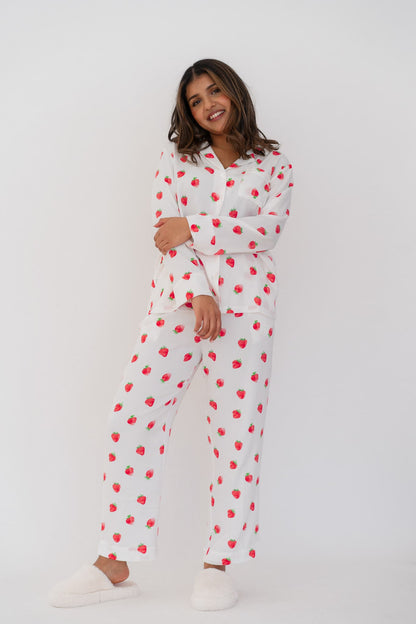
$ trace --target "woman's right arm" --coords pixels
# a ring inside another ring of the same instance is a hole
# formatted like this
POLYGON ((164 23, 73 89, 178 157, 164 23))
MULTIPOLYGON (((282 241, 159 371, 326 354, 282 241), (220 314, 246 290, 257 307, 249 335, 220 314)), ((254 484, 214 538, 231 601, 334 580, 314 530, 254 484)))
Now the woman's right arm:
MULTIPOLYGON (((212 293, 204 267, 200 264, 199 259, 194 251, 183 243, 171 249, 165 254, 161 254, 161 260, 165 265, 170 281, 170 286, 175 299, 176 308, 187 302, 191 302, 196 317, 195 332, 199 329, 202 323, 203 328, 199 334, 201 338, 216 338, 221 328, 221 314, 212 293)), ((176 185, 176 178, 173 165, 174 157, 166 146, 161 153, 158 169, 153 180, 151 202, 152 226, 156 225, 160 218, 181 216, 177 200, 176 185)))

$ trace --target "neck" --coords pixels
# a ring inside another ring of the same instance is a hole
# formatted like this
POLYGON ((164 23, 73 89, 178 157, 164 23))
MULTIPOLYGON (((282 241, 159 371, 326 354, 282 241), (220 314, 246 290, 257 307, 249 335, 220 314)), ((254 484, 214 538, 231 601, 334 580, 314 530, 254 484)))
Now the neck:
POLYGON ((215 148, 232 151, 232 148, 230 144, 227 140, 226 141, 227 135, 223 134, 219 135, 215 135, 211 134, 211 145, 215 148))

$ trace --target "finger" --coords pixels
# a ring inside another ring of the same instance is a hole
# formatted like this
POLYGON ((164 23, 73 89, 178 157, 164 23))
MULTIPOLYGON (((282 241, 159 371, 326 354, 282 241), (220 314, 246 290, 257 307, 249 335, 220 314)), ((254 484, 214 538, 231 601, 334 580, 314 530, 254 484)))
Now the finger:
POLYGON ((218 330, 219 320, 217 315, 215 311, 214 312, 212 323, 212 328, 211 332, 210 341, 212 341, 216 338, 218 334, 218 330))
POLYGON ((202 320, 200 312, 199 311, 195 313, 195 321, 194 332, 198 332, 198 331, 201 327, 202 323, 202 320))
POLYGON ((203 325, 202 330, 197 334, 203 339, 204 339, 208 337, 210 332, 210 320, 209 315, 205 313, 203 317, 203 325))
POLYGON ((219 335, 221 330, 221 317, 219 317, 217 316, 211 339, 210 338, 210 342, 211 342, 216 339, 219 335))

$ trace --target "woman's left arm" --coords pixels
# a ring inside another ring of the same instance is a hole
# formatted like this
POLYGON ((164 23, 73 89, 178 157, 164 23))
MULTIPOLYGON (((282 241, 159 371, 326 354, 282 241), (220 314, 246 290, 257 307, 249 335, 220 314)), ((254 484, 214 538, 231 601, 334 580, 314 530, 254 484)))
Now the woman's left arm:
POLYGON ((218 255, 228 253, 254 253, 268 250, 274 248, 288 218, 293 184, 293 168, 285 156, 280 168, 275 171, 271 180, 269 195, 263 207, 259 208, 259 215, 239 218, 224 216, 215 217, 205 214, 195 214, 186 216, 193 239, 186 240, 185 245, 207 255, 218 255))

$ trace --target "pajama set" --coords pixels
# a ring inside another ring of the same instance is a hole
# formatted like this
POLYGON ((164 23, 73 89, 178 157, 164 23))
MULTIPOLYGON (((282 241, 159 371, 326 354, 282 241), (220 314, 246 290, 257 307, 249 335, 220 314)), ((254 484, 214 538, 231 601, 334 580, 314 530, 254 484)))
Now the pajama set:
POLYGON ((248 159, 239 158, 226 169, 209 145, 199 150, 198 165, 178 152, 175 143, 169 142, 163 150, 153 183, 151 203, 153 225, 165 217, 186 217, 193 238, 157 257, 147 314, 140 324, 138 335, 115 395, 108 418, 102 489, 101 523, 99 529, 98 555, 128 562, 156 559, 161 495, 165 462, 172 425, 182 399, 197 369, 202 364, 207 396, 195 411, 195 416, 204 418, 207 425, 208 450, 211 456, 211 477, 207 498, 209 510, 209 531, 202 552, 204 562, 222 565, 243 562, 255 557, 259 528, 259 489, 263 436, 272 366, 273 338, 277 296, 277 280, 273 258, 268 252, 275 246, 289 214, 293 179, 292 166, 285 155, 275 149, 262 156, 250 150, 248 159), (191 300, 198 295, 211 295, 221 311, 221 333, 215 340, 202 339, 194 332, 195 318, 191 300))

